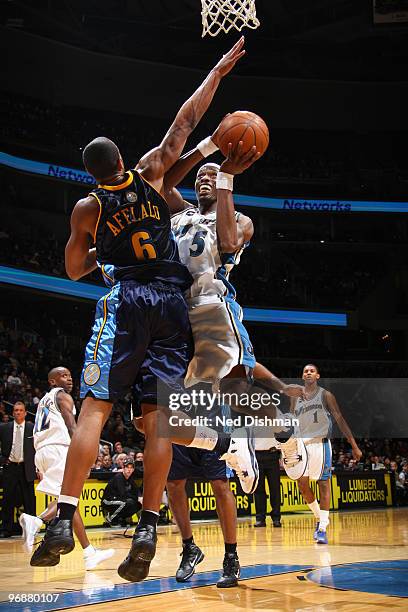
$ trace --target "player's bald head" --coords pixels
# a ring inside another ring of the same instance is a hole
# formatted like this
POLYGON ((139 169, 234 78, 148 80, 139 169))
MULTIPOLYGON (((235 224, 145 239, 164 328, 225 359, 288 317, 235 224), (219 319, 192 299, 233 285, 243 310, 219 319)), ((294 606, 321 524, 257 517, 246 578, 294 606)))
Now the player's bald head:
POLYGON ((98 137, 88 143, 84 149, 82 156, 84 165, 87 171, 99 182, 112 177, 120 167, 121 154, 116 144, 111 140, 105 137, 98 137))
POLYGON ((51 369, 48 374, 48 381, 50 384, 54 381, 58 379, 62 376, 67 375, 71 376, 71 371, 70 373, 69 369, 64 366, 58 366, 51 369))
POLYGON ((216 163, 211 162, 207 162, 200 166, 200 167, 197 172, 197 176, 198 178, 199 174, 205 172, 206 168, 207 169, 218 172, 220 169, 220 165, 216 163))

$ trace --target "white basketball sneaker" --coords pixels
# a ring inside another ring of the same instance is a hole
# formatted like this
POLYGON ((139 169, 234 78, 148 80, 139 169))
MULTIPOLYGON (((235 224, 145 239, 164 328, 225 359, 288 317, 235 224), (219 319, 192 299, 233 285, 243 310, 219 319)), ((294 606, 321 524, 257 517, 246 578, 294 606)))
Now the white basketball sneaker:
POLYGON ((253 432, 252 428, 243 428, 236 429, 233 433, 228 450, 220 459, 226 461, 227 466, 235 471, 240 481, 243 491, 247 494, 252 494, 255 490, 257 486, 259 477, 259 472, 258 463, 255 454, 255 448, 253 432))
POLYGON ((280 447, 282 454, 283 466, 287 474, 291 479, 296 480, 303 476, 306 470, 308 463, 308 456, 306 448, 302 438, 291 437, 285 442, 280 442, 280 447))
POLYGON ((97 567, 101 563, 107 560, 112 557, 115 553, 115 549, 95 549, 89 554, 84 554, 85 570, 91 570, 97 567))
POLYGON ((35 538, 36 535, 43 525, 43 521, 39 518, 25 513, 22 513, 19 518, 19 523, 22 528, 23 532, 23 543, 25 548, 28 552, 32 552, 32 550, 35 538))

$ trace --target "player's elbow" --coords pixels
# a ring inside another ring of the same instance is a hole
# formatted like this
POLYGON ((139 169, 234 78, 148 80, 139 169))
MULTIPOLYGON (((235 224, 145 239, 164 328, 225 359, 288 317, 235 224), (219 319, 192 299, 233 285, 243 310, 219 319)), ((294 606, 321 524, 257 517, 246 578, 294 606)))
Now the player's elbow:
POLYGON ((82 276, 81 272, 73 267, 66 264, 66 273, 70 280, 76 281, 80 279, 82 276))
POLYGON ((220 240, 219 243, 220 249, 222 253, 227 254, 236 252, 239 248, 240 246, 239 241, 231 240, 233 239, 230 239, 226 240, 220 240))

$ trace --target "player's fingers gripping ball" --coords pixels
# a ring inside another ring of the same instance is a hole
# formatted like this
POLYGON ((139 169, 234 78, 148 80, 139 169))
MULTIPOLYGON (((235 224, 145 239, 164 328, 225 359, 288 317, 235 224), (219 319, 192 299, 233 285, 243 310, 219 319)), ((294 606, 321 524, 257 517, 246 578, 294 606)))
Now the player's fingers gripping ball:
POLYGON ((237 111, 224 117, 216 131, 217 135, 217 143, 224 156, 228 157, 233 152, 237 150, 240 142, 240 152, 244 154, 250 153, 253 147, 255 147, 254 151, 263 156, 269 144, 269 131, 265 122, 261 117, 250 111, 237 111), (233 147, 228 147, 230 142, 233 147))

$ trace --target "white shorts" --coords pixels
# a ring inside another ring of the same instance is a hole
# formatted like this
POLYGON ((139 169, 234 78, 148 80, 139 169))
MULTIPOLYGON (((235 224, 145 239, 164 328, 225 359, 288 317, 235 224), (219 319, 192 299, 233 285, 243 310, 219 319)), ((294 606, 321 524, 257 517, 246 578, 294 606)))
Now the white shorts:
POLYGON ((309 441, 304 439, 304 441, 308 457, 308 461, 304 476, 308 476, 310 480, 327 480, 331 477, 332 457, 332 450, 330 440, 317 440, 314 438, 309 441))
POLYGON ((184 386, 189 387, 201 382, 210 383, 214 385, 227 376, 234 366, 241 364, 251 369, 255 367, 255 359, 252 347, 246 330, 242 323, 242 311, 240 307, 234 300, 223 300, 217 303, 203 304, 189 308, 189 316, 194 339, 194 355, 189 365, 184 386))
POLYGON ((65 445, 56 445, 47 445, 40 448, 35 455, 35 464, 42 477, 42 479, 37 486, 36 489, 52 496, 58 496, 60 493, 64 474, 66 459, 69 447, 65 445))

